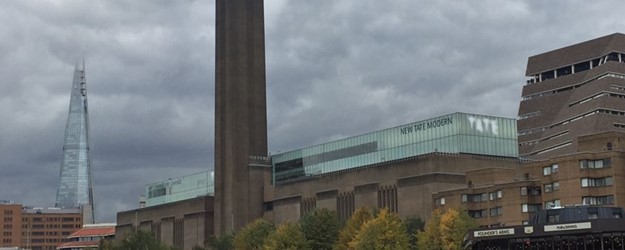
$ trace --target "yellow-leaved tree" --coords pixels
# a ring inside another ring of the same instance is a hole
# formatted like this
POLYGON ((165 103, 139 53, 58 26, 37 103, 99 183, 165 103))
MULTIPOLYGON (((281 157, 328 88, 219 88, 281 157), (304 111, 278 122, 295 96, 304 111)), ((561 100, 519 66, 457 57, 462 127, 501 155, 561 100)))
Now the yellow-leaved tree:
POLYGON ((306 250, 310 249, 307 244, 306 239, 298 223, 287 222, 280 225, 276 230, 269 234, 265 242, 264 249, 267 250, 306 250))
POLYGON ((431 217, 426 224, 424 230, 417 233, 418 245, 418 249, 423 250, 437 250, 441 249, 446 250, 457 250, 462 249, 462 244, 465 236, 469 229, 474 228, 478 226, 477 222, 464 211, 451 208, 443 212, 437 209, 433 212, 431 217))
POLYGON ((382 209, 378 215, 373 219, 366 221, 353 239, 349 244, 349 249, 360 250, 384 250, 409 249, 409 238, 403 225, 397 214, 389 212, 388 209, 382 209))
POLYGON ((356 235, 360 229, 362 225, 367 221, 373 218, 373 213, 371 209, 365 207, 361 207, 356 210, 348 220, 342 230, 340 231, 339 238, 334 248, 336 250, 346 250, 349 248, 349 244, 356 235))

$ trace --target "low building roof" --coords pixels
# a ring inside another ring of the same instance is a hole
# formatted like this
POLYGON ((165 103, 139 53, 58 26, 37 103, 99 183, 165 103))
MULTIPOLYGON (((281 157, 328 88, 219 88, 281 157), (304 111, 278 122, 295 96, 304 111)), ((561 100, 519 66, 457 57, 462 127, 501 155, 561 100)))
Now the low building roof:
POLYGON ((96 247, 99 245, 99 241, 70 241, 72 242, 67 242, 63 243, 56 248, 59 249, 66 249, 81 248, 92 247, 96 247))
POLYGON ((99 227, 84 227, 73 233, 67 238, 71 238, 90 237, 101 236, 111 236, 115 234, 115 226, 103 226, 99 227))

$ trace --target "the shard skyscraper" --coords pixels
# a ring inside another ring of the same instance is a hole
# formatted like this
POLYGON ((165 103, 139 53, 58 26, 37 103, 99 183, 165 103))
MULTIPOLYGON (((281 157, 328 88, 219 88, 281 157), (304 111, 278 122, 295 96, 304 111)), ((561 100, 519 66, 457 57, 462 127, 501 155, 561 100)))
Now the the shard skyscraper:
POLYGON ((92 183, 92 165, 89 138, 89 118, 84 61, 81 69, 79 65, 77 65, 74 72, 68 118, 66 124, 63 151, 63 157, 61 165, 59 185, 57 190, 56 203, 55 207, 64 208, 82 208, 84 216, 83 220, 84 224, 94 223, 94 213, 92 183))

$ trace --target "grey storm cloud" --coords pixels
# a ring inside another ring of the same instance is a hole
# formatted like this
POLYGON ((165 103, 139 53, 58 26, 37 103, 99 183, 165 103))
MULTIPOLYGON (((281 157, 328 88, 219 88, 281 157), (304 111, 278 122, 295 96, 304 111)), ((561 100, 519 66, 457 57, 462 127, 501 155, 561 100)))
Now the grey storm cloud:
MULTIPOLYGON (((214 65, 214 1, 202 0, 170 1, 165 0, 57 1, 0 1, 0 101, 0 200, 11 200, 33 206, 50 206, 54 203, 73 69, 77 62, 86 61, 97 221, 114 221, 116 212, 135 208, 146 183, 211 169, 213 165, 214 65)), ((510 117, 516 116, 527 56, 624 30, 621 11, 625 5, 622 1, 502 1, 326 0, 309 1, 265 0, 269 140, 271 153, 282 152, 458 111, 510 117)))

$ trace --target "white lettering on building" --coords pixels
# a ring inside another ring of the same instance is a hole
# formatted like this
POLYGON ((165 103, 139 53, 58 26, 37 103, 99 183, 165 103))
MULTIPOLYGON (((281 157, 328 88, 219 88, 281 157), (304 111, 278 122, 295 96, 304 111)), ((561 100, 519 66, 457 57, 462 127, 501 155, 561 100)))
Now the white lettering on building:
POLYGON ((567 224, 549 225, 545 225, 544 227, 544 231, 546 232, 561 231, 573 230, 586 229, 590 229, 591 227, 591 222, 585 222, 581 223, 573 223, 567 224))
POLYGON ((479 131, 477 132, 486 133, 490 133, 494 135, 498 135, 498 124, 496 119, 481 118, 477 118, 469 115, 468 120, 470 125, 472 129, 479 131))

